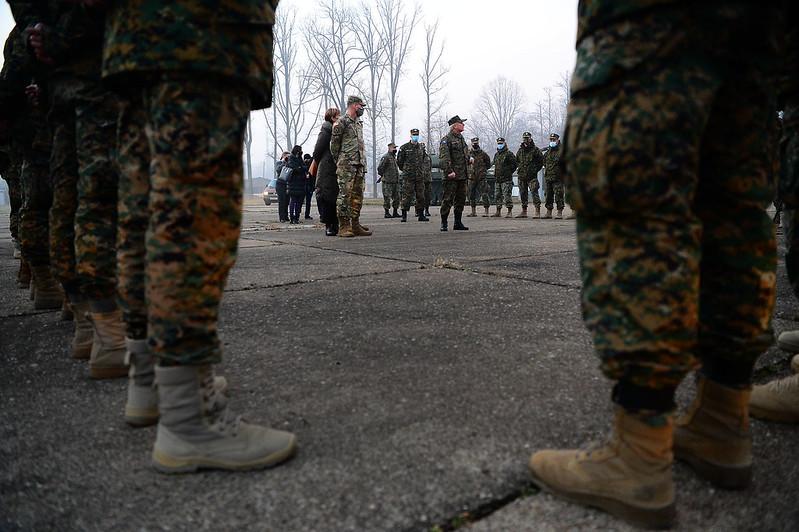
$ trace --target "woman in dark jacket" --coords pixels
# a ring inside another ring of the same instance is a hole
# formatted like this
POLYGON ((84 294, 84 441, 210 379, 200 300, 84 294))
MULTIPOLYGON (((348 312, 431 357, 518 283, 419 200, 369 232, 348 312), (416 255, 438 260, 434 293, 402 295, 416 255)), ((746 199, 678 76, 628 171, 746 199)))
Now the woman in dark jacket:
POLYGON ((330 143, 333 125, 340 116, 340 111, 336 108, 331 108, 326 111, 323 123, 321 127, 313 153, 313 159, 316 164, 316 191, 317 203, 321 221, 326 224, 326 236, 336 236, 338 232, 338 221, 336 209, 336 204, 339 192, 336 173, 336 165, 330 150, 330 143))
POLYGON ((286 164, 292 171, 288 179, 287 188, 290 199, 289 209, 290 221, 291 224, 299 224, 300 216, 306 193, 306 184, 307 178, 306 167, 303 160, 302 150, 301 146, 294 146, 290 157, 286 164))

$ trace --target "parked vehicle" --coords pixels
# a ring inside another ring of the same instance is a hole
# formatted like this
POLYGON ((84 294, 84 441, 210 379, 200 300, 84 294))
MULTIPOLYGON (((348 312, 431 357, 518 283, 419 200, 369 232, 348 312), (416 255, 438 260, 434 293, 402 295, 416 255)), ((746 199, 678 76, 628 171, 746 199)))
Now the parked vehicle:
POLYGON ((268 206, 273 202, 277 202, 278 201, 276 189, 276 179, 271 179, 262 193, 262 197, 265 205, 268 206))

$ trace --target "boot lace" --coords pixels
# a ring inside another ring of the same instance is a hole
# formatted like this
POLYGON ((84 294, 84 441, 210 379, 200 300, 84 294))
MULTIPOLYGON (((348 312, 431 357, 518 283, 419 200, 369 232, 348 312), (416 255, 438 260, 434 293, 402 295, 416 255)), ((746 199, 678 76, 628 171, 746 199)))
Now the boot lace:
POLYGON ((201 387, 203 395, 203 405, 204 413, 208 420, 210 428, 225 434, 229 434, 235 437, 238 432, 242 418, 232 413, 228 407, 226 395, 215 386, 215 379, 213 371, 209 370, 203 374, 201 381, 201 387))

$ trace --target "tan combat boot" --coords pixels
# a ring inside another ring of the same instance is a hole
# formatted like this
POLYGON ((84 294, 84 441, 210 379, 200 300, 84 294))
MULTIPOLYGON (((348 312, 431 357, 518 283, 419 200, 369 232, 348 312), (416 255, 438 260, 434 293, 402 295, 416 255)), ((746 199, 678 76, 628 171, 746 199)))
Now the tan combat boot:
POLYGON ((501 206, 496 206, 496 210, 495 214, 491 215, 491 217, 497 217, 497 218, 501 217, 501 206))
POLYGON ((778 347, 783 350, 790 353, 799 353, 799 330, 794 330, 792 331, 785 331, 780 334, 777 341, 778 347))
POLYGON ((63 302, 63 294, 61 288, 52 276, 49 266, 32 266, 33 278, 33 284, 35 285, 34 296, 34 309, 39 310, 52 310, 61 309, 63 302))
POLYGON ((17 276, 17 284, 18 288, 23 289, 29 289, 31 281, 31 271, 28 263, 23 259, 21 259, 17 276))
POLYGON ((554 218, 557 219, 563 219, 563 215, 562 214, 563 210, 562 209, 558 209, 556 214, 554 218))
POLYGON ((482 217, 488 217, 490 216, 489 211, 489 207, 484 207, 484 215, 483 213, 482 217))
POLYGON ((511 206, 509 207, 507 207, 507 212, 505 216, 505 218, 512 218, 512 211, 513 207, 511 206))
POLYGON ((546 210, 546 214, 541 218, 543 219, 552 219, 552 209, 547 208, 546 210))
POLYGON ((569 220, 573 219, 576 219, 576 214, 574 210, 570 207, 569 215, 564 218, 569 220))
POLYGON ((155 386, 155 359, 145 339, 139 339, 125 338, 126 352, 125 361, 130 366, 124 417, 127 424, 136 427, 142 427, 154 425, 158 422, 159 415, 157 390, 155 386))
POLYGON ((653 427, 618 407, 616 414, 614 433, 606 444, 583 450, 543 450, 532 455, 529 465, 535 483, 541 488, 569 501, 598 508, 638 526, 653 528, 667 528, 673 524, 675 517, 675 498, 671 467, 673 459, 671 450, 673 429, 673 421, 670 415, 665 426, 653 427))
MULTIPOLYGON (((794 375, 772 381, 764 385, 755 386, 752 392, 749 404, 750 414, 759 419, 784 423, 799 423, 799 373, 794 375)), ((799 355, 792 361, 799 367, 799 355)))
POLYGON ((353 232, 352 226, 348 218, 339 217, 339 226, 338 237, 349 238, 355 236, 353 232))
POLYGON ((91 354, 93 342, 94 330, 88 316, 89 310, 88 302, 72 303, 75 328, 73 337, 71 343, 71 357, 79 360, 89 359, 91 354))
POLYGON ((540 206, 535 206, 535 216, 534 214, 533 218, 540 219, 541 218, 541 214, 540 210, 541 210, 540 206))
POLYGON ((677 420, 674 438, 674 449, 675 457, 691 466, 699 476, 724 489, 744 489, 751 483, 751 436, 749 425, 748 404, 751 390, 730 388, 700 376, 697 385, 697 394, 689 410, 677 420))
POLYGON ((373 233, 366 227, 362 226, 359 222, 359 218, 352 218, 351 225, 352 229, 352 233, 357 237, 362 236, 372 236, 373 233))
POLYGON ((156 439, 152 454, 152 465, 162 473, 180 473, 193 472, 199 469, 251 470, 274 466, 292 457, 296 451, 296 437, 290 433, 248 423, 231 413, 227 407, 227 399, 214 384, 214 375, 211 366, 155 366, 160 415, 156 439))
POLYGON ((473 206, 471 208, 471 213, 466 215, 468 217, 476 217, 476 208, 477 207, 473 206))
POLYGON ((128 367, 126 363, 125 329, 121 309, 106 313, 90 312, 90 317, 94 330, 89 368, 91 379, 109 379, 126 377, 128 373, 128 367))
POLYGON ((518 215, 514 217, 516 218, 526 218, 528 217, 527 212, 527 207, 522 207, 521 213, 518 215))

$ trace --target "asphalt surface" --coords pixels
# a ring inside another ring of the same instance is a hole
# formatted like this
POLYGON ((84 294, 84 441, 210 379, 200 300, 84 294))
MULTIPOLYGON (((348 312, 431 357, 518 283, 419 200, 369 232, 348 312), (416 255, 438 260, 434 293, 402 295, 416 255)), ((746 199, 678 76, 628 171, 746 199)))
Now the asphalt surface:
MULTIPOLYGON (((483 531, 628 529, 605 514, 567 504, 531 489, 526 464, 530 452, 545 447, 582 444, 602 437, 610 424, 609 384, 601 377, 579 309, 580 282, 573 221, 466 218, 471 231, 440 233, 437 207, 431 223, 384 221, 380 207, 366 207, 362 221, 374 229, 373 238, 326 238, 320 225, 278 225, 275 207, 247 206, 239 256, 225 295, 220 328, 226 357, 219 370, 231 383, 232 408, 253 420, 296 432, 301 449, 294 460, 273 470, 249 473, 212 472, 180 476, 160 476, 148 464, 155 429, 130 429, 122 420, 126 381, 90 382, 85 363, 73 361, 66 355, 72 324, 58 321, 58 313, 33 311, 25 291, 17 289, 5 208, 0 231, 0 530, 228 530, 319 531, 446 530, 454 526, 483 531)), ((680 464, 675 465, 681 530, 799 530, 799 427, 753 423, 755 458, 753 487, 740 493, 715 491, 680 464)), ((775 330, 795 329, 799 306, 790 291, 781 265, 775 330)), ((787 374, 789 355, 773 348, 759 362, 757 377, 760 381, 787 374)), ((692 378, 678 393, 683 406, 691 397, 692 378)))

